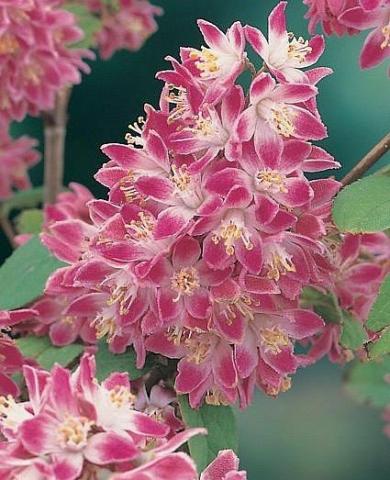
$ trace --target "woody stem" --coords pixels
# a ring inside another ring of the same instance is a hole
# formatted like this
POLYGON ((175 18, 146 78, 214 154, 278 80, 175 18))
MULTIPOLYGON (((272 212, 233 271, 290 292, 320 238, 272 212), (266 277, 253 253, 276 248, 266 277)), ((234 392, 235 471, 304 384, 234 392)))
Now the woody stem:
POLYGON ((44 151, 44 197, 45 203, 51 203, 55 202, 58 193, 61 191, 62 187, 64 168, 64 156, 65 146, 66 128, 68 116, 67 113, 68 105, 71 92, 71 88, 68 87, 61 90, 57 93, 54 110, 43 113, 45 146, 44 151))
POLYGON ((349 184, 362 177, 362 175, 382 157, 385 153, 389 151, 390 147, 390 131, 365 155, 341 181, 342 185, 345 186, 349 184))

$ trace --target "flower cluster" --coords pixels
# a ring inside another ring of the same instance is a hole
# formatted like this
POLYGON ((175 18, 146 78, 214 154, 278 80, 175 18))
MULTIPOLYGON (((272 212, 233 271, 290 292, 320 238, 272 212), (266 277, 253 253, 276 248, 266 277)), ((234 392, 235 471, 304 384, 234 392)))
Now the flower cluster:
POLYGON ((56 92, 63 87, 80 82, 80 70, 88 72, 90 68, 83 62, 82 58, 93 58, 92 52, 86 50, 67 47, 83 38, 83 33, 76 25, 74 15, 58 7, 58 0, 0 0, 0 118, 22 120, 26 114, 38 115, 39 111, 53 109, 56 92))
POLYGON ((89 318, 99 338, 106 337, 113 352, 121 352, 132 344, 137 354, 138 366, 142 366, 148 351, 179 359, 175 388, 180 393, 189 393, 191 406, 197 406, 205 399, 209 404, 249 403, 256 384, 268 394, 275 395, 290 388, 290 376, 307 360, 294 352, 294 345, 322 331, 325 322, 313 312, 299 307, 299 295, 306 285, 320 286, 329 284, 332 268, 324 259, 331 201, 340 184, 332 179, 308 181, 303 172, 316 172, 340 166, 329 154, 310 142, 327 136, 316 105, 317 83, 331 71, 325 68, 301 69, 314 64, 325 47, 320 35, 306 41, 287 32, 284 12, 287 2, 281 2, 270 15, 268 39, 256 28, 235 23, 224 33, 206 21, 198 21, 207 47, 181 49, 181 61, 169 58, 173 68, 157 74, 164 83, 159 110, 146 106, 146 119, 132 125, 127 144, 108 144, 101 147, 110 160, 96 173, 96 179, 110 189, 108 200, 92 200, 88 203, 90 220, 64 219, 51 224, 41 238, 51 251, 69 265, 54 274, 48 284, 48 292, 66 292, 75 296, 63 312, 64 316, 89 318), (247 96, 236 80, 247 67, 254 74, 247 96), (245 51, 248 42, 263 61, 263 67, 256 72, 245 51))
POLYGON ((147 0, 119 0, 113 4, 108 4, 102 0, 84 0, 86 4, 92 12, 98 14, 101 18, 102 22, 102 26, 96 37, 98 47, 102 58, 106 59, 110 57, 119 49, 127 49, 133 51, 139 50, 147 39, 156 31, 158 27, 155 20, 155 16, 163 14, 163 10, 159 7, 153 5, 147 0))
POLYGON ((361 31, 371 30, 366 39, 363 46, 360 57, 360 64, 362 68, 371 68, 376 66, 382 62, 390 56, 390 0, 304 0, 304 2, 309 8, 306 17, 309 18, 309 31, 312 33, 320 22, 325 33, 329 35, 334 34, 339 35, 350 34, 354 34, 361 31))
POLYGON ((15 140, 10 137, 7 126, 0 121, 0 199, 5 199, 12 195, 13 189, 26 189, 31 187, 27 172, 27 170, 38 162, 40 157, 39 153, 34 148, 38 142, 28 136, 24 136, 15 140))
MULTIPOLYGON (((333 272, 328 290, 342 310, 350 314, 363 325, 367 321, 370 310, 378 294, 380 286, 386 276, 390 271, 390 238, 384 233, 375 233, 371 234, 361 234, 357 235, 347 234, 341 237, 337 235, 333 237, 329 236, 327 259, 333 264, 333 272)), ((340 343, 341 325, 336 322, 329 322, 321 334, 312 339, 313 344, 308 356, 315 361, 327 354, 332 362, 341 363, 353 359, 353 353, 343 348, 340 343)), ((374 341, 378 339, 377 335, 367 330, 367 340, 374 341)))
MULTIPOLYGON (((86 354, 82 357, 78 369, 73 373, 55 364, 50 373, 30 366, 24 366, 24 376, 29 396, 26 401, 17 402, 11 394, 0 396, 0 477, 5 480, 19 478, 58 480, 74 480, 78 478, 106 478, 112 480, 139 480, 143 478, 153 480, 167 480, 173 478, 184 480, 196 480, 198 477, 194 463, 187 454, 174 451, 195 435, 206 434, 206 430, 198 428, 184 430, 182 422, 176 417, 174 405, 176 398, 167 388, 159 385, 153 386, 149 397, 144 388, 134 389, 130 384, 127 374, 114 372, 100 384, 95 377, 95 361, 93 356, 86 354)), ((238 459, 232 451, 226 450, 220 453, 201 475, 200 480, 246 479, 246 473, 238 470, 238 459)))

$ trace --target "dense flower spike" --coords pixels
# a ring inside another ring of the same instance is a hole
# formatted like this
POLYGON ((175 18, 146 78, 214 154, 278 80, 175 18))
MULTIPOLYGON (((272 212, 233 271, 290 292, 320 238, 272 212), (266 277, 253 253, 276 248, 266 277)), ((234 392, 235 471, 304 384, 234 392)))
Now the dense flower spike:
POLYGON ((364 69, 374 67, 386 60, 390 55, 390 0, 304 0, 304 3, 308 5, 309 9, 306 16, 309 18, 309 31, 312 33, 318 23, 321 23, 325 33, 329 35, 334 34, 338 35, 349 34, 353 34, 361 31, 372 30, 368 35, 363 46, 360 57, 360 66, 364 69))
POLYGON ((207 433, 204 429, 183 430, 178 433, 174 432, 167 438, 172 428, 158 415, 136 410, 137 397, 132 390, 126 373, 113 373, 100 384, 95 377, 95 365, 93 357, 86 355, 81 359, 79 368, 73 374, 58 365, 54 366, 50 373, 27 366, 23 369, 29 395, 27 402, 16 403, 12 395, 0 396, 0 431, 4 439, 0 455, 0 478, 40 478, 73 480, 100 473, 113 479, 136 479, 143 478, 164 479, 172 478, 162 473, 170 466, 170 474, 177 473, 177 478, 196 479, 196 470, 192 461, 187 455, 174 452, 192 436, 207 433))
POLYGON ((304 173, 336 168, 340 165, 325 151, 310 143, 327 135, 314 100, 318 92, 315 85, 324 74, 315 69, 302 72, 300 68, 312 65, 322 52, 324 42, 318 36, 305 45, 287 34, 284 16, 285 3, 281 3, 270 15, 269 44, 258 30, 235 23, 224 33, 205 20, 198 23, 208 47, 181 49, 181 62, 169 57, 173 69, 160 72, 157 77, 164 82, 159 111, 145 105, 146 118, 131 127, 127 145, 107 144, 101 148, 110 160, 96 173, 96 179, 109 189, 108 200, 88 201, 89 216, 68 210, 62 215, 63 206, 51 207, 53 222, 47 223, 42 239, 52 252, 69 265, 54 274, 48 283, 47 293, 59 297, 39 300, 35 310, 45 309, 50 314, 38 315, 36 328, 44 324, 58 325, 69 318, 78 325, 64 340, 71 341, 87 325, 101 338, 106 337, 113 352, 122 352, 131 344, 136 350, 138 367, 142 366, 149 351, 179 360, 176 391, 189 394, 191 406, 198 406, 204 401, 214 405, 238 402, 243 406, 250 404, 255 384, 271 395, 287 390, 297 369, 311 362, 314 357, 296 353, 295 346, 322 334, 325 322, 316 314, 299 306, 300 296, 305 286, 328 287, 332 284, 332 269, 327 259, 327 237, 330 231, 330 203, 340 185, 333 180, 306 180, 304 173), (267 64, 268 72, 259 71, 253 80, 247 97, 236 81, 242 70, 250 67, 245 49, 245 36, 267 64), (57 301, 62 297, 67 305, 62 311, 57 301))
POLYGON ((58 7, 59 2, 51 0, 22 0, 16 2, 0 1, 0 8, 0 118, 22 120, 26 114, 38 115, 39 111, 53 109, 55 96, 58 90, 69 85, 79 83, 81 79, 80 70, 88 73, 89 67, 84 63, 83 58, 93 58, 92 52, 70 47, 82 38, 83 33, 76 25, 76 19, 72 14, 58 7))
POLYGON ((163 10, 159 7, 153 5, 147 0, 123 0, 108 3, 103 0, 83 0, 93 13, 101 16, 102 26, 96 37, 97 44, 101 57, 105 59, 111 57, 117 50, 126 49, 133 51, 139 50, 147 39, 156 31, 158 27, 154 17, 162 14, 163 10))
POLYGON ((31 186, 27 171, 39 161, 40 155, 34 148, 37 144, 37 141, 27 136, 21 137, 15 140, 11 138, 8 132, 8 126, 4 123, 0 121, 0 199, 5 199, 11 196, 14 189, 27 189, 31 186))

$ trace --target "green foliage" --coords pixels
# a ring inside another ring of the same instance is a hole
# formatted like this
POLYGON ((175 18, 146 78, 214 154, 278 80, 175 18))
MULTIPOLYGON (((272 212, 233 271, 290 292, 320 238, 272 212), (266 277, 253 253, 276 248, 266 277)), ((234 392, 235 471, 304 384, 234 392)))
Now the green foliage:
POLYGON ((39 209, 28 209, 22 211, 18 216, 16 222, 16 227, 19 234, 38 234, 42 231, 43 217, 43 211, 39 209))
POLYGON ((43 187, 38 187, 27 190, 15 192, 12 197, 3 202, 1 206, 1 213, 4 217, 8 217, 12 210, 23 210, 23 209, 35 207, 42 203, 43 197, 43 187))
POLYGON ((361 347, 367 339, 367 334, 363 326, 360 322, 347 312, 343 312, 342 334, 340 341, 343 346, 352 350, 355 350, 361 347))
POLYGON ((197 436, 189 440, 188 444, 191 456, 195 461, 200 472, 218 455, 219 450, 226 449, 232 449, 236 451, 238 448, 235 416, 231 407, 223 406, 216 406, 204 405, 196 410, 190 407, 187 396, 179 396, 179 404, 183 419, 187 427, 196 427, 205 428, 209 431, 207 436, 197 436))
POLYGON ((4 263, 0 268, 0 309, 14 309, 22 307, 34 300, 42 294, 47 280, 51 273, 64 265, 64 264, 51 255, 48 251, 41 243, 39 237, 34 237, 27 243, 16 250, 4 263))
POLYGON ((390 227, 390 176, 373 175, 362 179, 342 189, 335 199, 333 210, 333 218, 336 225, 341 231, 355 233, 383 231, 390 227))
POLYGON ((128 348, 124 354, 114 354, 109 351, 107 342, 101 341, 98 346, 98 350, 95 356, 97 369, 97 377, 99 381, 103 380, 113 372, 128 372, 130 379, 134 380, 146 374, 153 367, 153 363, 151 359, 147 359, 145 366, 141 369, 136 368, 136 354, 132 348, 128 348))
POLYGON ((306 308, 313 307, 314 311, 323 318, 326 323, 335 323, 339 324, 343 322, 343 313, 338 304, 337 298, 333 295, 323 293, 316 289, 311 287, 306 287, 303 292, 301 300, 301 306, 306 308))
POLYGON ((381 335, 379 339, 370 345, 368 349, 370 358, 376 359, 377 358, 390 353, 390 327, 381 332, 381 335))
POLYGON ((16 340, 17 344, 24 356, 34 358, 39 363, 41 367, 49 371, 53 365, 57 363, 65 367, 71 364, 82 354, 84 347, 79 344, 73 344, 62 347, 53 346, 49 338, 47 337, 26 336, 16 340))
POLYGON ((390 275, 388 275, 382 284, 377 298, 370 312, 366 325, 370 330, 378 331, 385 327, 390 326, 390 275))
POLYGON ((79 26, 84 32, 84 38, 72 46, 80 48, 89 48, 95 46, 95 34, 100 30, 101 26, 101 22, 99 18, 88 10, 86 6, 79 3, 72 3, 68 2, 62 7, 75 15, 79 26))
POLYGON ((377 361, 373 361, 364 363, 357 363, 352 366, 346 377, 346 388, 353 398, 359 402, 368 404, 377 407, 384 407, 390 403, 390 384, 385 380, 385 376, 390 374, 390 357, 386 356, 377 361))

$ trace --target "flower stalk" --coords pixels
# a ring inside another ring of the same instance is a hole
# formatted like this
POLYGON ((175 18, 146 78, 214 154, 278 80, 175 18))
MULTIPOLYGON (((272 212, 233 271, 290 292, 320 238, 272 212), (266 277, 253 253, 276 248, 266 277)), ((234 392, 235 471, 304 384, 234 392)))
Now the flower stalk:
POLYGON ((45 142, 44 157, 44 182, 45 190, 44 199, 45 203, 54 203, 57 195, 61 191, 63 179, 66 130, 68 116, 67 112, 71 91, 70 86, 58 91, 54 109, 43 114, 44 124, 44 138, 45 142))

